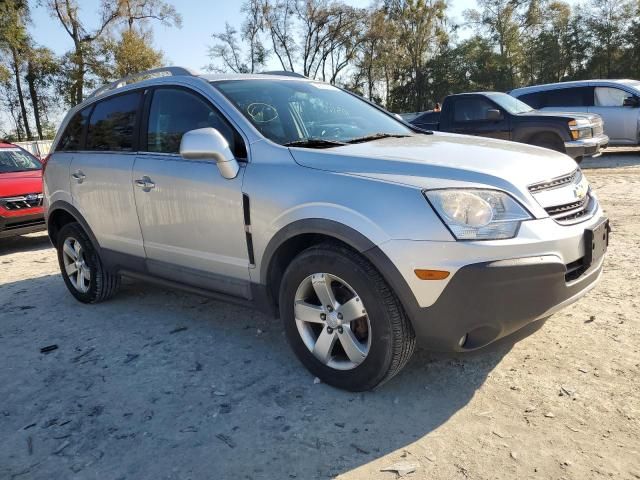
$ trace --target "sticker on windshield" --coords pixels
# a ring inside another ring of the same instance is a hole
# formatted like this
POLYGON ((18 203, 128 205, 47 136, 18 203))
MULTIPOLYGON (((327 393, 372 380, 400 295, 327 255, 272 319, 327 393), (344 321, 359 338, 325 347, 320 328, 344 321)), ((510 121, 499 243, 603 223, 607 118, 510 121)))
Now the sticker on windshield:
POLYGON ((318 89, 327 90, 340 90, 332 85, 324 83, 318 83, 314 82, 310 84, 318 89))

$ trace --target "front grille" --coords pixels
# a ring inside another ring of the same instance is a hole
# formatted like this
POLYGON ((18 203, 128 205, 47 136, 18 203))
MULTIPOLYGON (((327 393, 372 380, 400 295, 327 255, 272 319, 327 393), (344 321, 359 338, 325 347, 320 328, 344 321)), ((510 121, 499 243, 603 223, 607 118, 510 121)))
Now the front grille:
POLYGON ((578 169, 571 173, 551 180, 530 185, 528 189, 545 210, 549 216, 562 225, 571 225, 586 220, 591 217, 597 208, 597 200, 592 194, 589 184, 583 176, 581 171, 578 169))
POLYGON ((595 200, 589 192, 583 199, 577 202, 545 208, 548 214, 556 221, 561 224, 570 225, 589 218, 594 210, 594 206, 595 200))
POLYGON ((540 191, 553 189, 558 188, 571 183, 575 180, 578 175, 580 171, 576 170, 568 175, 556 178, 548 181, 542 182, 537 183, 529 186, 528 188, 531 193, 535 193, 540 191))
POLYGON ((7 210, 16 210, 32 208, 42 206, 43 202, 43 194, 42 193, 38 194, 28 194, 23 196, 15 197, 10 197, 0 198, 0 205, 4 207, 7 210))

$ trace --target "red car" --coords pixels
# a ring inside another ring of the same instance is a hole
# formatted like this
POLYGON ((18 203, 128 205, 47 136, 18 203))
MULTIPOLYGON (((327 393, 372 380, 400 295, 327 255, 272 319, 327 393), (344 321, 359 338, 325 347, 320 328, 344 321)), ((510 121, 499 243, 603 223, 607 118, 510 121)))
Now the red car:
POLYGON ((42 179, 43 165, 38 159, 23 149, 15 145, 0 142, 0 238, 25 234, 45 229, 43 209, 42 179))

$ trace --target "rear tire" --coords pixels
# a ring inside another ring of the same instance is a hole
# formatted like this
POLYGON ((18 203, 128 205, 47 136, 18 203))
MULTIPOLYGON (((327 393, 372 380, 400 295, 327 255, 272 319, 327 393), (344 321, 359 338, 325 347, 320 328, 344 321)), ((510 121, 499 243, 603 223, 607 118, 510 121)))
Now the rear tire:
POLYGON ((79 301, 85 303, 99 303, 112 297, 117 291, 120 285, 120 276, 110 272, 105 269, 98 253, 84 230, 79 223, 73 222, 63 226, 57 236, 57 250, 59 264, 64 281, 71 294, 79 301))
POLYGON ((280 288, 279 307, 287 338, 296 355, 309 371, 326 383, 349 391, 362 391, 371 389, 389 380, 403 368, 410 358, 415 348, 415 333, 397 297, 379 273, 365 258, 347 247, 330 243, 326 243, 306 249, 294 259, 285 271, 280 288), (323 355, 319 347, 321 336, 330 345, 323 355), (328 285, 328 294, 320 293, 323 285, 328 285), (327 303, 333 303, 335 308, 328 308, 327 303))

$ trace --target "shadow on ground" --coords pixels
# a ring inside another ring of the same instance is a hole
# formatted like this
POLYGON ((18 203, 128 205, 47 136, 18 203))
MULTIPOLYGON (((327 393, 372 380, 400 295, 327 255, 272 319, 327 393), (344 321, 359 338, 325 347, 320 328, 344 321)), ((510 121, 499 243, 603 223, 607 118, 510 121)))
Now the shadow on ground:
POLYGON ((22 252, 44 250, 53 248, 46 233, 42 232, 37 234, 31 234, 27 236, 20 236, 4 238, 0 238, 0 257, 6 255, 18 252, 22 252))
POLYGON ((619 168, 633 166, 640 166, 640 148, 615 147, 607 149, 604 154, 599 157, 593 158, 586 158, 581 162, 580 167, 583 169, 598 169, 619 168))
POLYGON ((505 339, 488 352, 454 358, 433 358, 419 350, 405 370, 377 391, 356 394, 315 383, 289 350, 279 323, 248 309, 128 281, 116 299, 99 305, 83 305, 70 298, 59 276, 47 276, 1 286, 0 293, 0 348, 4 358, 0 366, 0 477, 14 479, 86 478, 119 479, 199 478, 238 479, 328 478, 349 471, 427 435, 464 407, 518 338, 505 339), (42 355, 40 347, 55 344, 59 349, 42 355))

